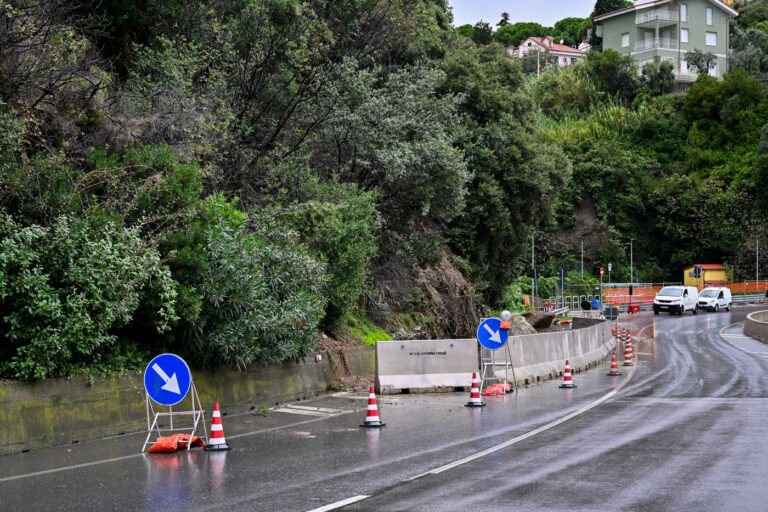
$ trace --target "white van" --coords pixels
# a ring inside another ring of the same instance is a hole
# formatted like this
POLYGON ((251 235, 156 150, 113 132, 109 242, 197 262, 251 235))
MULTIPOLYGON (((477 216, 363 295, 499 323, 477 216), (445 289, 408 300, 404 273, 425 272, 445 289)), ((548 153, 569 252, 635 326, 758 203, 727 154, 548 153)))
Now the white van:
POLYGON ((698 311, 698 291, 696 287, 690 286, 665 286, 657 294, 654 300, 653 307, 654 314, 658 314, 662 311, 667 311, 671 314, 677 313, 682 315, 687 311, 691 311, 696 315, 698 311))
POLYGON ((725 309, 726 311, 730 311, 732 304, 732 295, 730 289, 726 287, 707 287, 699 293, 698 308, 710 310, 717 312, 721 309, 725 309))

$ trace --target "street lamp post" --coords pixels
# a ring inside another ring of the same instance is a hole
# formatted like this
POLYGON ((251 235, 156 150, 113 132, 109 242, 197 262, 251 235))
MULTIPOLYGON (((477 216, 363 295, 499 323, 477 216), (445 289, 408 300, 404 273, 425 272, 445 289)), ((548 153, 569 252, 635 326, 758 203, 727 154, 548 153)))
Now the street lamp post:
POLYGON ((584 240, 582 236, 581 241, 581 277, 583 280, 584 274, 584 240))
POLYGON ((634 280, 633 267, 633 241, 636 239, 631 237, 630 242, 630 285, 632 284, 634 280))

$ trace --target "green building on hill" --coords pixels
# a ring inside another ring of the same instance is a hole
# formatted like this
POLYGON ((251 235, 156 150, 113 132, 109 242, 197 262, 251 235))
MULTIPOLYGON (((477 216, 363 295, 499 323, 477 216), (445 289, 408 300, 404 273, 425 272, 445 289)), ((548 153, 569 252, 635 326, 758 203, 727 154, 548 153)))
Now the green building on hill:
POLYGON ((697 72, 689 69, 686 54, 695 49, 712 52, 716 58, 715 66, 708 73, 719 78, 727 71, 729 21, 739 15, 737 11, 720 0, 671 0, 643 1, 635 1, 633 6, 597 16, 593 19, 597 26, 597 35, 603 37, 603 49, 613 49, 623 54, 632 56, 640 68, 649 63, 659 64, 664 61, 673 63, 676 85, 679 90, 696 80, 697 72))

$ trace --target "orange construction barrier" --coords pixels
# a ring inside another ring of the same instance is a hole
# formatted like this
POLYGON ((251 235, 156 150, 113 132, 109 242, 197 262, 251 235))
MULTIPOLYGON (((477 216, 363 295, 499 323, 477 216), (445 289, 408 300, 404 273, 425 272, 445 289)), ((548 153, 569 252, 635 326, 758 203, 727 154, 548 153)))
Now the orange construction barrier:
POLYGON ((166 437, 158 437, 154 444, 148 450, 149 453, 167 453, 174 452, 180 449, 186 449, 189 442, 192 447, 201 447, 205 445, 203 440, 196 436, 192 436, 189 434, 173 434, 172 436, 166 437))

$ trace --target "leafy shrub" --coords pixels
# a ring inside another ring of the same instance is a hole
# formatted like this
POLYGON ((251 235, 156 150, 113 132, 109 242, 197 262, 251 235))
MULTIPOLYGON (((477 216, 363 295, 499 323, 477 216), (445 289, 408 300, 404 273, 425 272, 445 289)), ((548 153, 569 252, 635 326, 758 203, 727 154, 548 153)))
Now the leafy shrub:
POLYGON ((22 227, 3 212, 0 216, 0 317, 6 343, 0 353, 0 374, 24 379, 39 379, 67 374, 81 367, 97 364, 115 352, 116 337, 112 330, 129 324, 136 309, 149 295, 158 294, 161 305, 156 309, 157 330, 163 332, 175 318, 175 286, 167 268, 161 264, 158 252, 143 241, 135 229, 125 229, 112 222, 96 223, 61 217, 49 228, 36 225, 22 227))
POLYGON ((127 225, 142 225, 146 231, 166 230, 193 212, 202 191, 202 176, 197 163, 183 163, 167 145, 149 146, 138 145, 128 148, 121 156, 105 150, 92 150, 84 168, 77 167, 63 150, 35 154, 30 158, 22 158, 8 150, 0 152, 0 179, 8 185, 3 202, 8 210, 27 222, 48 225, 61 215, 106 215, 127 225))
POLYGON ((327 281, 324 265, 311 258, 306 247, 298 243, 296 235, 271 221, 265 216, 254 216, 250 219, 221 196, 213 196, 206 201, 197 219, 187 230, 187 244, 172 252, 172 264, 177 278, 186 289, 189 297, 197 297, 197 307, 187 308, 188 315, 176 332, 183 345, 178 348, 200 364, 224 364, 243 368, 253 362, 277 362, 305 356, 314 346, 316 329, 323 314, 324 303, 321 296, 327 281))
POLYGON ((363 291, 369 274, 369 265, 377 253, 377 244, 376 228, 374 224, 376 212, 376 193, 360 191, 352 184, 331 183, 318 186, 317 197, 323 199, 306 201, 296 206, 291 215, 293 225, 304 241, 326 261, 329 278, 324 326, 332 331, 338 327, 346 313, 354 307, 363 291))

